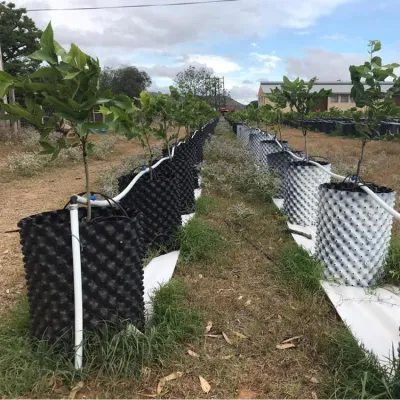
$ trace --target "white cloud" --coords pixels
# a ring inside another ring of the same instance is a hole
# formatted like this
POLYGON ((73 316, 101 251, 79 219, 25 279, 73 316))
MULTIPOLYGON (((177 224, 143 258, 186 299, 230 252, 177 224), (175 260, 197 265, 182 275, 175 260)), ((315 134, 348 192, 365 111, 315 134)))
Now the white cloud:
POLYGON ((350 80, 349 66, 352 64, 362 64, 365 59, 365 54, 345 53, 338 53, 319 48, 309 48, 304 50, 304 57, 299 57, 289 56, 286 60, 286 66, 287 72, 290 77, 296 77, 298 76, 309 79, 315 76, 321 80, 331 80, 335 81, 339 79, 344 80, 350 80))
POLYGON ((217 74, 221 74, 228 73, 241 70, 242 68, 237 62, 232 61, 225 57, 213 55, 189 55, 187 58, 187 62, 191 64, 196 63, 207 66, 213 70, 217 74))
POLYGON ((254 47, 258 47, 257 43, 253 43, 255 42, 251 43, 251 46, 254 47))

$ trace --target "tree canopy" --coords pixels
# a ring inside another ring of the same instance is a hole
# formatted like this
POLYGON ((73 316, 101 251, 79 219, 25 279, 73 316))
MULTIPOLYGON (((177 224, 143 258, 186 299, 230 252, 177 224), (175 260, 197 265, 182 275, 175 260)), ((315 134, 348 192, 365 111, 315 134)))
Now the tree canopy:
POLYGON ((15 75, 25 75, 33 72, 40 66, 40 61, 29 59, 28 55, 39 49, 39 39, 42 33, 36 26, 33 20, 27 16, 25 8, 16 8, 15 4, 3 2, 0 2, 0 41, 2 52, 4 66, 4 70, 9 73, 15 75))
POLYGON ((191 65, 186 69, 178 73, 175 78, 174 81, 177 87, 179 87, 182 92, 186 92, 191 91, 196 96, 207 96, 210 90, 211 80, 212 75, 210 71, 205 68, 197 68, 191 65))
POLYGON ((133 66, 123 66, 116 69, 108 68, 103 69, 100 76, 100 89, 105 90, 110 89, 112 92, 129 96, 131 99, 139 97, 141 92, 148 88, 152 82, 150 76, 145 71, 141 71, 133 66))

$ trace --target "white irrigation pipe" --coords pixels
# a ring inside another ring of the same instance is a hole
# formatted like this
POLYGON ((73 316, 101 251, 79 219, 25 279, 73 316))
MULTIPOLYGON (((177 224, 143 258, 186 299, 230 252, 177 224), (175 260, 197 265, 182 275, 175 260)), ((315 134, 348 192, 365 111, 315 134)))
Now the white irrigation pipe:
MULTIPOLYGON (((400 213, 395 210, 389 206, 378 196, 370 189, 366 186, 361 183, 358 183, 359 187, 365 192, 372 197, 372 199, 387 211, 391 215, 398 220, 400 220, 400 213)), ((339 179, 348 180, 349 178, 336 174, 323 167, 323 166, 316 162, 308 159, 308 162, 318 167, 328 174, 335 178, 339 179)), ((291 156, 298 160, 303 161, 304 159, 295 155, 291 151, 287 151, 291 156)), ((279 141, 278 141, 275 136, 275 140, 282 149, 283 148, 279 141)))
MULTIPOLYGON (((83 302, 82 279, 81 256, 81 250, 79 224, 78 203, 87 204, 87 199, 81 196, 73 195, 69 205, 70 215, 70 219, 72 242, 73 268, 74 292, 74 343, 75 347, 74 366, 76 370, 82 369, 83 359, 83 302)), ((151 170, 147 168, 138 174, 122 192, 113 198, 113 202, 118 202, 127 195, 134 185, 142 176, 151 170)), ((106 200, 89 200, 92 206, 103 207, 110 206, 110 202, 106 200)), ((163 162, 174 157, 175 153, 175 146, 173 146, 171 157, 166 157, 159 160, 152 168, 155 168, 163 162)), ((197 132, 197 129, 192 136, 192 139, 197 132)), ((178 146, 183 142, 179 142, 178 146)), ((204 127, 208 125, 207 123, 204 127)))
POLYGON ((82 368, 83 354, 83 300, 82 283, 81 260, 81 250, 79 226, 78 208, 77 197, 73 196, 71 199, 69 207, 70 213, 71 237, 72 243, 73 265, 74 295, 74 316, 75 320, 74 329, 75 353, 74 365, 76 370, 80 370, 82 368))

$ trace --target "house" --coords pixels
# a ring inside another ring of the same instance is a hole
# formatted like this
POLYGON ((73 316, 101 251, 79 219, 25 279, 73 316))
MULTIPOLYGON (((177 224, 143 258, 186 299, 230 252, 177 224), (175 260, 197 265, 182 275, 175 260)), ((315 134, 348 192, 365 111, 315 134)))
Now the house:
MULTIPOLYGON (((329 97, 322 98, 319 104, 315 107, 314 111, 326 111, 333 107, 335 107, 341 110, 347 110, 356 106, 350 95, 352 84, 351 82, 338 81, 334 82, 324 81, 316 81, 312 90, 314 91, 318 91, 323 88, 327 90, 331 89, 333 94, 329 97)), ((281 86, 283 82, 272 82, 264 81, 266 82, 261 82, 258 95, 258 102, 259 106, 271 103, 264 93, 270 93, 272 89, 281 86)), ((385 82, 381 84, 383 92, 387 90, 392 86, 392 82, 385 82)), ((400 105, 400 96, 395 96, 394 98, 397 104, 400 105)), ((290 111, 290 107, 286 107, 283 111, 290 111)))

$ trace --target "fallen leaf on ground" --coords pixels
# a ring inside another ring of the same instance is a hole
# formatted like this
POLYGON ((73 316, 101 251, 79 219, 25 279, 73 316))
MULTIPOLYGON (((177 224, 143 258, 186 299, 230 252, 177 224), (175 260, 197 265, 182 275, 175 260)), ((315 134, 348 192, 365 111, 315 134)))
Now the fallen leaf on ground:
POLYGON ((221 338, 221 335, 210 334, 206 334, 205 337, 214 338, 221 338))
POLYGON ((298 335, 300 336, 295 336, 285 340, 281 342, 283 344, 291 342, 295 340, 297 340, 303 337, 303 335, 298 335))
POLYGON ((9 294, 10 292, 10 290, 8 289, 6 289, 6 293, 9 294))
POLYGON ((243 296, 239 296, 238 299, 238 300, 242 300, 243 298, 243 296))
POLYGON ((187 349, 187 353, 191 356, 197 358, 201 357, 198 355, 200 354, 198 354, 193 351, 189 349, 188 351, 187 349))
POLYGON ((222 333, 222 334, 226 342, 230 345, 232 345, 232 343, 228 336, 223 332, 222 333))
POLYGON ((248 337, 239 332, 235 331, 232 331, 232 333, 236 335, 238 337, 242 339, 248 339, 248 337))
POLYGON ((279 313, 277 317, 280 322, 282 319, 282 317, 279 313))
POLYGON ((213 326, 213 325, 212 321, 208 321, 205 331, 206 331, 206 333, 210 332, 213 326))
POLYGON ((157 389, 157 394, 159 395, 162 391, 162 389, 166 382, 174 380, 182 377, 183 376, 183 372, 175 372, 165 377, 161 378, 158 384, 157 389))
POLYGON ((310 380, 312 383, 319 384, 319 380, 315 377, 311 377, 310 380))
POLYGON ((82 381, 80 381, 72 388, 69 394, 68 399, 75 399, 76 394, 84 387, 84 382, 82 381))
POLYGON ((316 392, 312 391, 311 394, 312 399, 314 400, 318 400, 318 396, 317 396, 316 392))
POLYGON ((203 275, 201 274, 199 274, 199 278, 202 279, 203 277, 203 275))
POLYGON ((236 356, 234 355, 229 355, 227 356, 222 356, 221 359, 224 360, 228 360, 233 358, 234 357, 236 356))
POLYGON ((282 350, 287 349, 294 348, 297 346, 291 343, 286 343, 284 344, 280 344, 276 346, 276 348, 282 350))
POLYGON ((252 301, 250 299, 246 301, 245 304, 246 306, 250 305, 252 301))
POLYGON ((240 399, 254 399, 258 396, 261 395, 249 389, 244 388, 240 388, 242 389, 239 389, 237 398, 240 399))
POLYGON ((293 310, 297 310, 297 308, 290 304, 290 308, 293 310))
POLYGON ((6 254, 10 251, 8 250, 7 250, 2 253, 5 254, 6 254))
POLYGON ((220 293, 224 291, 234 291, 234 289, 220 289, 219 288, 218 293, 220 293))
POLYGON ((206 393, 209 393, 211 389, 211 387, 209 383, 201 376, 199 376, 199 378, 202 390, 206 393))

